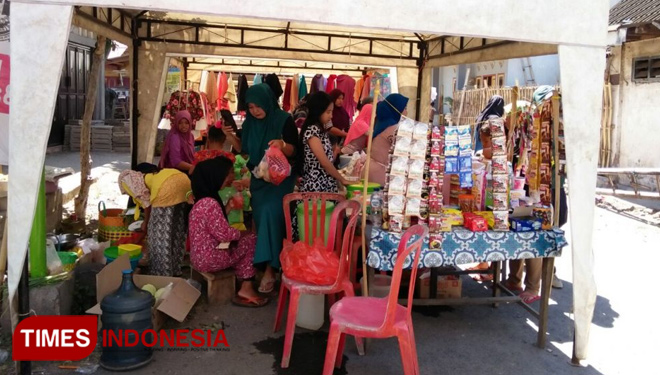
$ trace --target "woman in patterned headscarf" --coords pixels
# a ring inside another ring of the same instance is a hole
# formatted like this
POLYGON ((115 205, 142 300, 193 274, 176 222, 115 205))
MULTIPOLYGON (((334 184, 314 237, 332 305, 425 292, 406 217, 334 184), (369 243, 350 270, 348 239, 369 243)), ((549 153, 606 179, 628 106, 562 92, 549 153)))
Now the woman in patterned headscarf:
POLYGON ((145 168, 142 163, 134 170, 125 170, 119 175, 118 182, 121 193, 131 196, 136 205, 136 215, 140 208, 144 208, 145 215, 142 227, 142 233, 147 235, 149 243, 148 255, 149 259, 149 270, 151 274, 162 276, 181 276, 181 265, 185 251, 186 231, 185 218, 187 195, 191 188, 190 180, 187 175, 175 169, 165 169, 158 171, 153 168, 145 168))

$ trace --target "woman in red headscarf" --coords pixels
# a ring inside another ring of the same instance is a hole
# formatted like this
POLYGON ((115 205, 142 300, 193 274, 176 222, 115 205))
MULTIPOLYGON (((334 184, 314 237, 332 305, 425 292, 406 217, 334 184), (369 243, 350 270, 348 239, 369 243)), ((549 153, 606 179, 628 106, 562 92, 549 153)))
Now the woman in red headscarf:
POLYGON ((174 168, 186 173, 191 169, 194 159, 194 137, 192 133, 192 122, 190 113, 186 110, 182 110, 177 112, 174 122, 168 134, 162 149, 159 168, 174 168))

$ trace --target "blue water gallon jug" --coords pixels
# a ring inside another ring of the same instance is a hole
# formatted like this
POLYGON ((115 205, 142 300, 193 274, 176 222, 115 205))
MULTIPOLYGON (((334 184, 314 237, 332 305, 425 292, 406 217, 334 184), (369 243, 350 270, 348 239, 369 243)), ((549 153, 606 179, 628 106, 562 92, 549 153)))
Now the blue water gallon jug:
POLYGON ((155 298, 148 292, 137 288, 133 281, 133 275, 132 270, 123 270, 122 282, 118 290, 104 297, 101 303, 102 313, 101 317, 104 339, 108 341, 103 348, 100 364, 105 369, 115 371, 125 371, 135 369, 145 365, 152 359, 152 348, 144 345, 150 344, 157 338, 153 337, 152 314, 152 306, 155 298))

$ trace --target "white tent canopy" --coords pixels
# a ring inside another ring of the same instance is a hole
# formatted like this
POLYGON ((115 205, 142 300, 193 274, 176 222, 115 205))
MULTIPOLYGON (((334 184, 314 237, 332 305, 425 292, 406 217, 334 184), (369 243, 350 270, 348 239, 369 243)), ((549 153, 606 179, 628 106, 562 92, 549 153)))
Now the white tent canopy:
MULTIPOLYGON (((282 2, 247 0, 188 0, 135 0, 128 2, 118 0, 13 0, 11 4, 12 108, 10 119, 10 165, 8 226, 10 302, 15 295, 27 249, 30 227, 34 214, 37 193, 74 6, 97 7, 101 12, 116 9, 150 10, 146 13, 130 10, 120 14, 141 14, 155 21, 136 30, 115 14, 107 18, 116 29, 110 37, 126 44, 132 42, 131 31, 147 40, 132 49, 138 56, 138 90, 140 161, 148 160, 157 114, 156 104, 162 97, 161 84, 169 57, 173 55, 215 55, 263 58, 265 51, 279 59, 397 67, 400 91, 415 89, 429 85, 428 65, 423 68, 423 76, 418 76, 420 51, 414 48, 415 39, 433 41, 445 36, 476 38, 485 47, 496 40, 540 43, 559 46, 568 170, 570 184, 573 261, 575 332, 575 358, 586 359, 589 330, 596 298, 592 245, 593 207, 595 189, 608 11, 608 2, 581 0, 557 0, 550 2, 521 2, 517 0, 501 0, 493 7, 480 0, 395 1, 383 0, 375 4, 362 0, 337 0, 332 3, 297 0, 282 2), (188 28, 158 21, 158 17, 202 23, 201 27, 188 28), (251 26, 274 29, 275 33, 261 30, 242 34, 231 27, 247 23, 251 26), (331 37, 314 35, 318 31, 335 35, 331 37), (274 48, 274 44, 285 43, 286 48, 274 48), (35 102, 40 103, 38 112, 32 107, 35 102), (158 36, 167 40, 154 40, 158 36)), ((85 15, 77 15, 72 19, 77 26, 98 27, 85 15)), ((497 44, 500 51, 512 47, 497 44)), ((426 108, 423 96, 419 105, 426 108)))

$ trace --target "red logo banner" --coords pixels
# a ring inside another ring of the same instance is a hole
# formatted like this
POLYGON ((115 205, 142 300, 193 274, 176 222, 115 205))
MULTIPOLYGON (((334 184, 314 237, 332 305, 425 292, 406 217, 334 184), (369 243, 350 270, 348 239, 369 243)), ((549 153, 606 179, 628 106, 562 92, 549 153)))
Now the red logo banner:
POLYGON ((98 335, 97 330, 97 316, 32 316, 22 321, 17 325, 13 337, 12 357, 14 361, 77 361, 88 357, 96 347, 98 335))

